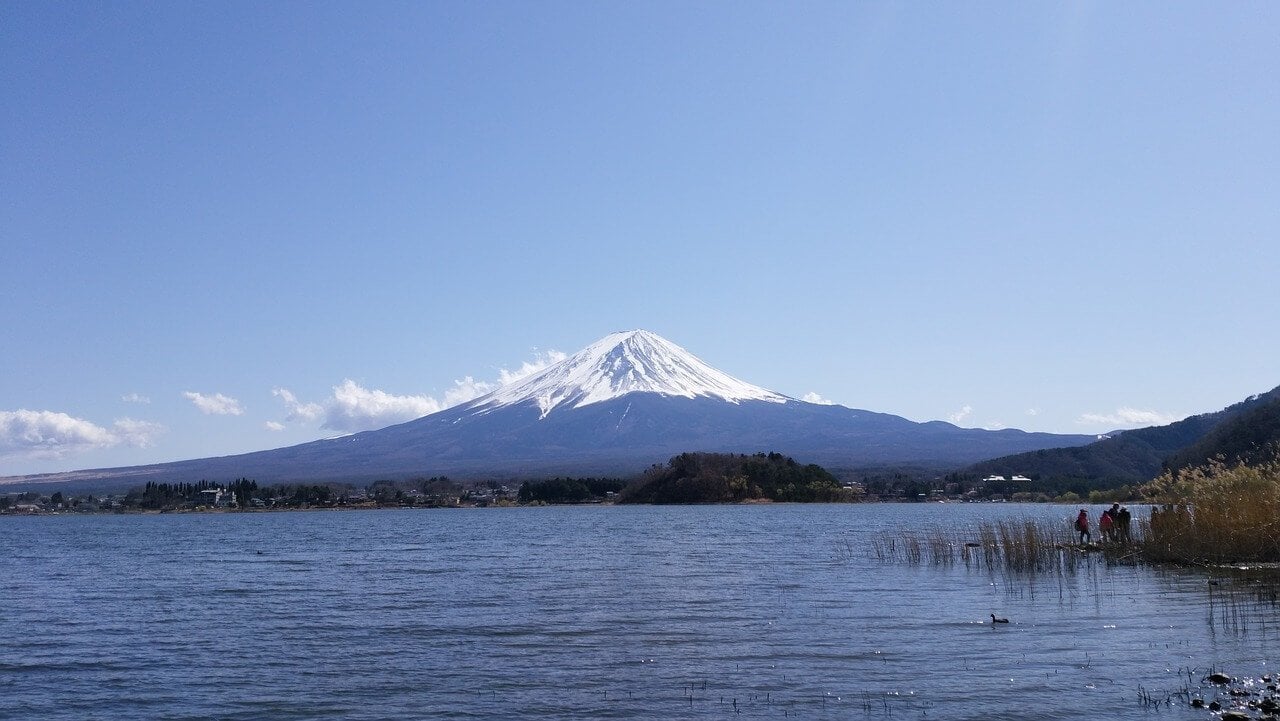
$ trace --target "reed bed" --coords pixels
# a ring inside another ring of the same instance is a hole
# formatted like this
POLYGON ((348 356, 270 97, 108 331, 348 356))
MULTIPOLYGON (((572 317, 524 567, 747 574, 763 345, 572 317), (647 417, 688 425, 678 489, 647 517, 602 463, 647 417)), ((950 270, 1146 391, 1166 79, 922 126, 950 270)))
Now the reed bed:
POLYGON ((1108 562, 1144 562, 1199 566, 1280 564, 1280 456, 1271 461, 1249 466, 1213 462, 1203 467, 1164 474, 1146 489, 1158 502, 1148 517, 1135 516, 1130 535, 1122 541, 1116 537, 1099 538, 1094 516, 1095 543, 1081 545, 1070 520, 1012 519, 979 522, 974 528, 905 530, 886 533, 872 543, 873 554, 880 560, 943 565, 958 563, 1019 572, 1073 572, 1082 559, 1095 554, 1108 562))
POLYGON ((963 563, 966 567, 1032 573, 1074 573, 1082 560, 1084 550, 1102 550, 1098 547, 1082 548, 1074 544, 1075 533, 1071 530, 1069 521, 1051 521, 1024 518, 980 522, 968 529, 953 529, 935 528, 921 531, 907 530, 886 533, 871 541, 872 554, 881 561, 902 562, 912 565, 928 564, 942 566, 963 563))
POLYGON ((1212 462, 1208 466, 1164 474, 1151 485, 1151 492, 1165 504, 1153 510, 1150 519, 1142 524, 1145 540, 1141 549, 1146 560, 1185 564, 1260 563, 1280 563, 1280 459, 1261 464, 1228 466, 1220 462, 1212 462))

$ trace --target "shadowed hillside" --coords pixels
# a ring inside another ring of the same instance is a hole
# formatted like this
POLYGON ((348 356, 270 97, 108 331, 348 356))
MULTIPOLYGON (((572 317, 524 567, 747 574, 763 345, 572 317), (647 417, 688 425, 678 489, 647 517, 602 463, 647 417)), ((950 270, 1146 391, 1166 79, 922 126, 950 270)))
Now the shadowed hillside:
POLYGON ((813 464, 803 465, 779 453, 744 455, 701 453, 684 453, 672 458, 666 466, 654 466, 643 477, 622 491, 621 500, 627 503, 685 504, 690 503, 719 503, 761 500, 800 502, 852 500, 852 493, 843 489, 835 477, 819 466, 813 464))
POLYGON ((1202 438, 1190 446, 1172 455, 1165 464, 1168 469, 1176 470, 1203 465, 1207 459, 1221 459, 1229 465, 1240 463, 1255 465, 1276 458, 1276 451, 1280 446, 1280 394, 1278 389, 1259 397, 1257 401, 1241 412, 1224 420, 1213 428, 1202 438))
POLYGON ((1215 412, 1198 415, 1168 425, 1130 430, 1085 446, 1047 449, 996 458, 970 466, 964 472, 979 475, 1021 473, 1041 482, 1083 479, 1116 486, 1149 481, 1167 468, 1199 465, 1220 454, 1229 461, 1257 459, 1260 451, 1280 438, 1280 387, 1215 412))

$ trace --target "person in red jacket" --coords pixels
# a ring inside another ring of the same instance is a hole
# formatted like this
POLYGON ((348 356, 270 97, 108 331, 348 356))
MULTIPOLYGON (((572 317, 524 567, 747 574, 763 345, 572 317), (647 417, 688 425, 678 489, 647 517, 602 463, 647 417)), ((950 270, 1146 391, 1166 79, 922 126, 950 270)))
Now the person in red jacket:
POLYGON ((1087 512, 1085 509, 1081 509, 1075 521, 1075 526, 1079 534, 1079 542, 1082 544, 1088 543, 1091 539, 1087 512))
POLYGON ((1113 540, 1112 534, 1114 523, 1111 510, 1107 510, 1102 513, 1099 521, 1100 533, 1103 542, 1108 542, 1113 540))

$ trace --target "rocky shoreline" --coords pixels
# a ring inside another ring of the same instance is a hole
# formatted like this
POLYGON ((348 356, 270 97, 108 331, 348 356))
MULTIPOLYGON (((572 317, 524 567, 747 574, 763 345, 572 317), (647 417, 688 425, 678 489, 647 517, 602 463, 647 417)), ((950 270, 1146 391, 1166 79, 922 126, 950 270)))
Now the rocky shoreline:
POLYGON ((1277 678, 1270 674, 1257 677, 1234 677, 1222 672, 1212 672, 1201 680, 1203 687, 1190 695, 1189 704, 1192 708, 1200 708, 1209 711, 1212 717, 1217 717, 1227 721, 1262 721, 1280 719, 1280 693, 1277 689, 1277 678))

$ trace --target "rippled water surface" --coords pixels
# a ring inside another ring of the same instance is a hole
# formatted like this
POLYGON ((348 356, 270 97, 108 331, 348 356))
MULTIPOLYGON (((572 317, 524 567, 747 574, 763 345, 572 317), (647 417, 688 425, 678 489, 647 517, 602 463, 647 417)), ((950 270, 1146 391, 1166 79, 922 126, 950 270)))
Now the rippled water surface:
POLYGON ((1239 674, 1266 674, 1277 634, 1271 611, 1227 615, 1211 602, 1205 575, 1093 564, 1071 578, 1044 577, 1028 583, 969 569, 888 564, 875 560, 868 540, 882 528, 970 525, 979 518, 1072 515, 1065 506, 937 505, 577 507, 458 510, 0 518, 0 719, 76 719, 725 718, 1130 718, 1157 712, 1163 718, 1208 718, 1179 705, 1152 713, 1137 701, 1140 688, 1164 697, 1214 665, 1239 674), (991 625, 989 613, 1011 618, 1008 625, 991 625))

